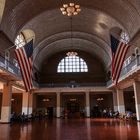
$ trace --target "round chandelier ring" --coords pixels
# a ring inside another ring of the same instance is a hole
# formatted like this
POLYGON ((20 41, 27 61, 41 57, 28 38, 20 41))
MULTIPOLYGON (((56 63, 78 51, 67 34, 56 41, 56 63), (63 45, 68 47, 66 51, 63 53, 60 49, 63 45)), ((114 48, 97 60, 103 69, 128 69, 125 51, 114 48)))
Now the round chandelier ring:
POLYGON ((63 8, 62 6, 60 9, 63 15, 71 16, 75 15, 79 15, 78 14, 81 10, 80 5, 72 3, 68 3, 70 4, 63 4, 63 8))

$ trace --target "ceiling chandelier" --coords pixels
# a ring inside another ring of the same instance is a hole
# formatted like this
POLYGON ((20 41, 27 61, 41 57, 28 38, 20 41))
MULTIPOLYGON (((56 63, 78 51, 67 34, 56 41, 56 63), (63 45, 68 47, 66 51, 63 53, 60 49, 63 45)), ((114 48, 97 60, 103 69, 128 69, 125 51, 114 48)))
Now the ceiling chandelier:
POLYGON ((79 54, 77 52, 71 51, 69 52, 67 52, 66 55, 69 56, 77 56, 79 54))
POLYGON ((77 15, 81 10, 80 5, 72 3, 68 3, 70 4, 63 4, 63 8, 62 6, 60 9, 63 15, 72 16, 73 15, 77 15))
MULTIPOLYGON (((62 6, 60 9, 63 15, 69 16, 71 21, 70 24, 71 22, 71 46, 73 46, 72 39, 72 16, 78 15, 81 10, 80 5, 74 3, 71 3, 67 4, 63 4, 63 8, 62 6)), ((68 56, 77 56, 78 54, 78 53, 74 51, 70 51, 65 54, 68 56)))

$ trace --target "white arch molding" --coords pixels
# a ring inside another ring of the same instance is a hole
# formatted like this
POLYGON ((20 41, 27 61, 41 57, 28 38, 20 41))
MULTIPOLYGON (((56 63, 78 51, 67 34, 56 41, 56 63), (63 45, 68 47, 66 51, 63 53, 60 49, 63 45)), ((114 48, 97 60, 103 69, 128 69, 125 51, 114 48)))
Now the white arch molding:
POLYGON ((5 6, 5 1, 7 0, 0 0, 0 24, 2 20, 2 19, 5 6))

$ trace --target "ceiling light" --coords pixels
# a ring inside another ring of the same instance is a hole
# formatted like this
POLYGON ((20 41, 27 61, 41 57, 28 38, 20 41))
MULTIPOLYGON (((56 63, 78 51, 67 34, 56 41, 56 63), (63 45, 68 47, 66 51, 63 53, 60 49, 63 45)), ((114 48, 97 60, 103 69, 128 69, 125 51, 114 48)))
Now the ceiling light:
POLYGON ((73 98, 71 99, 69 100, 71 101, 76 101, 78 99, 73 98))
POLYGON ((97 101, 103 101, 105 99, 101 98, 97 98, 97 101))
POLYGON ((75 8, 80 8, 80 5, 75 5, 75 8))
POLYGON ((71 51, 69 52, 67 52, 66 55, 69 56, 77 56, 79 54, 77 52, 71 51))
POLYGON ((135 96, 132 96, 132 98, 135 98, 135 96))
POLYGON ((51 100, 49 98, 45 99, 45 98, 41 101, 45 102, 49 102, 51 100))
POLYGON ((68 7, 68 4, 63 4, 63 7, 66 8, 68 7))
POLYGON ((77 15, 81 10, 80 5, 72 3, 68 3, 70 4, 63 4, 63 8, 62 6, 60 9, 63 15, 72 16, 73 15, 77 15))
MULTIPOLYGON (((70 24, 71 32, 71 47, 73 47, 72 38, 72 16, 78 15, 78 14, 81 10, 80 5, 76 4, 71 2, 72 3, 67 4, 63 4, 63 8, 62 6, 60 9, 63 15, 67 15, 67 16, 71 17, 70 20, 71 26, 70 24)), ((71 52, 67 52, 66 55, 69 56, 74 56, 78 55, 78 53, 73 51, 69 51, 71 52)))

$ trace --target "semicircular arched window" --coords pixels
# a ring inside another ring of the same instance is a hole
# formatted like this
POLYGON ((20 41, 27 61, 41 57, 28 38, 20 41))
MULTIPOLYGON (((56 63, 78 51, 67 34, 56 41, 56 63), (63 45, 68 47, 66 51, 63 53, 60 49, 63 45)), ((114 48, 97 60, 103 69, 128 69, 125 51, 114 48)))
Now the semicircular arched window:
POLYGON ((88 68, 86 63, 83 59, 78 56, 67 56, 61 60, 58 65, 57 70, 58 73, 62 73, 77 72, 88 72, 88 68))
POLYGON ((126 43, 127 45, 130 40, 129 36, 126 32, 122 31, 120 35, 120 41, 126 43))
POLYGON ((26 43, 25 38, 23 34, 24 33, 21 33, 16 37, 15 42, 16 48, 18 48, 24 46, 26 43))

